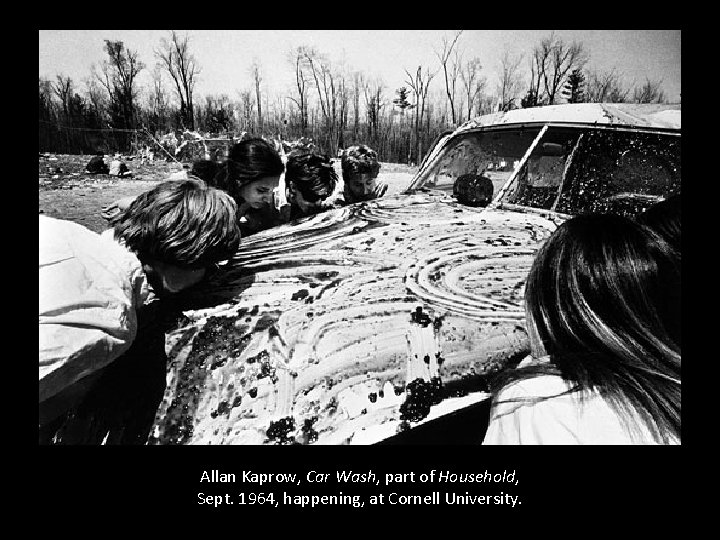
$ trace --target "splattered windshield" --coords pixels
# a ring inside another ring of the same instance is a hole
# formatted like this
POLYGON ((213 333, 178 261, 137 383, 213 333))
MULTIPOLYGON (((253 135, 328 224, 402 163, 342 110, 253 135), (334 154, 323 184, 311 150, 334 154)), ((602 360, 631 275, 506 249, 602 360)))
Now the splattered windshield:
POLYGON ((471 132, 460 136, 449 142, 439 155, 420 177, 409 187, 413 189, 427 189, 444 191, 452 193, 455 180, 461 176, 468 174, 482 174, 492 179, 495 193, 510 179, 521 160, 541 131, 540 127, 528 129, 509 129, 492 132, 471 132))
POLYGON ((495 131, 471 132, 458 136, 446 146, 411 187, 451 192, 456 179, 465 174, 481 174, 492 179, 496 201, 502 205, 537 208, 573 215, 592 212, 609 212, 635 215, 657 201, 680 192, 681 164, 680 135, 676 133, 571 127, 550 126, 545 128, 505 129, 495 131))

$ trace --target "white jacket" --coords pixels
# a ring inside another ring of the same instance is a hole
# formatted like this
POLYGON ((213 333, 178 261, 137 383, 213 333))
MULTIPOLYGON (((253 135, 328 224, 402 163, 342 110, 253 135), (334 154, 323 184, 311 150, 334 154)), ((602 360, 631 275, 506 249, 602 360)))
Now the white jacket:
POLYGON ((148 292, 145 274, 137 257, 114 240, 110 230, 99 235, 78 224, 39 215, 39 402, 43 401, 84 377, 109 364, 129 348, 137 333, 137 310, 147 298, 148 292))
MULTIPOLYGON (((569 386, 560 376, 543 375, 510 384, 499 393, 493 406, 490 423, 483 442, 484 445, 620 445, 657 444, 652 435, 639 416, 633 415, 623 420, 598 392, 588 392, 585 400, 581 402, 579 393, 567 393, 569 386)), ((679 441, 673 440, 670 444, 679 444, 679 441)))

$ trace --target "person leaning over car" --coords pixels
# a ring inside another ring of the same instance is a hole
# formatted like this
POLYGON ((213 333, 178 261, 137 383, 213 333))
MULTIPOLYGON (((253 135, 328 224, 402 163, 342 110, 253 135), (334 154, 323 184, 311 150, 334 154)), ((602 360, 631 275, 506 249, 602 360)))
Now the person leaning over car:
POLYGON ((681 423, 681 336, 680 332, 681 278, 680 260, 669 242, 649 228, 622 216, 607 214, 588 214, 574 217, 560 225, 538 252, 526 280, 525 301, 527 326, 533 361, 502 373, 496 382, 490 422, 482 444, 679 444, 681 423))
POLYGON ((40 426, 65 412, 75 399, 81 398, 93 376, 128 349, 136 336, 139 312, 152 291, 160 300, 168 294, 178 293, 200 282, 218 262, 229 259, 236 251, 240 242, 240 234, 236 219, 236 204, 229 195, 198 180, 163 182, 136 198, 111 230, 98 234, 72 222, 39 215, 39 381, 40 426))
POLYGON ((286 186, 286 195, 289 202, 289 210, 285 216, 288 221, 297 219, 315 214, 332 207, 325 203, 334 192, 338 181, 338 177, 328 156, 311 153, 300 153, 289 157, 286 166, 285 182, 286 186))
MULTIPOLYGON (((236 201, 238 222, 243 238, 282 223, 282 219, 275 207, 274 193, 277 188, 285 167, 279 154, 268 142, 260 138, 250 138, 234 145, 230 151, 229 159, 217 166, 214 176, 210 179, 213 168, 208 168, 206 163, 196 162, 190 176, 201 175, 208 178, 207 183, 228 193, 236 201)), ((115 201, 102 208, 101 215, 112 225, 132 201, 132 196, 115 201)), ((179 171, 183 177, 189 177, 185 171, 179 171)))
POLYGON ((376 199, 383 196, 387 190, 387 185, 383 183, 378 184, 377 179, 380 168, 376 152, 366 145, 357 145, 347 148, 343 153, 341 159, 341 167, 344 186, 343 191, 343 204, 349 204, 376 199))
POLYGON ((229 153, 229 159, 221 165, 213 181, 213 185, 228 192, 238 204, 238 221, 243 238, 279 224, 283 221, 275 205, 275 193, 279 186, 280 179, 285 170, 285 166, 280 155, 272 145, 263 139, 255 137, 243 140, 232 147, 229 153))

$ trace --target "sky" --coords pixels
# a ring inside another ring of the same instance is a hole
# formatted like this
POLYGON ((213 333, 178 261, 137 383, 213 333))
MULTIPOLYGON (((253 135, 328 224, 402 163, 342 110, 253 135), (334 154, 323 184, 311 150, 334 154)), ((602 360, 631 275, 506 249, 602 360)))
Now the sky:
MULTIPOLYGON (((286 59, 291 48, 303 45, 315 47, 335 64, 343 63, 349 68, 383 80, 388 96, 401 86, 407 86, 405 69, 414 74, 420 64, 435 71, 441 66, 435 53, 442 50, 443 37, 452 41, 456 30, 236 30, 176 30, 182 36, 189 35, 190 49, 201 69, 195 89, 195 97, 213 94, 225 94, 236 100, 240 91, 251 87, 250 67, 255 59, 259 61, 264 84, 273 94, 290 96, 294 70, 286 59)), ((555 34, 567 43, 581 41, 590 58, 587 68, 603 71, 615 68, 624 75, 626 86, 644 83, 646 79, 661 80, 664 92, 671 102, 680 101, 681 83, 681 30, 556 30, 555 34)), ((39 30, 39 76, 54 79, 57 74, 69 75, 80 88, 84 88, 82 81, 90 76, 92 64, 99 66, 107 57, 103 48, 105 39, 123 41, 126 47, 138 53, 139 58, 148 67, 138 75, 139 86, 149 86, 150 72, 157 62, 153 52, 170 33, 166 30, 39 30)), ((505 51, 526 57, 521 65, 522 74, 529 73, 528 60, 533 47, 553 30, 465 30, 456 44, 466 60, 477 56, 483 66, 481 74, 487 78, 488 90, 493 91, 497 82, 498 64, 505 51)), ((443 84, 441 72, 433 81, 433 87, 439 91, 443 84)))

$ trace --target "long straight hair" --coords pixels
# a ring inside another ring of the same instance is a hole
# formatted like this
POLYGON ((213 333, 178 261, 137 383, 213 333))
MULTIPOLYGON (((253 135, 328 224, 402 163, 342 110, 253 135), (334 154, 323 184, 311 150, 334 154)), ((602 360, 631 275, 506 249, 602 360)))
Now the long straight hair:
POLYGON ((525 298, 530 340, 550 358, 549 364, 516 370, 502 381, 503 386, 512 380, 547 373, 559 373, 572 389, 585 396, 587 391, 597 391, 618 414, 628 428, 632 426, 631 418, 641 418, 657 442, 680 438, 681 372, 681 346, 680 317, 681 281, 680 262, 674 249, 662 238, 650 229, 622 216, 594 214, 575 217, 561 225, 539 251, 527 278, 525 298))

